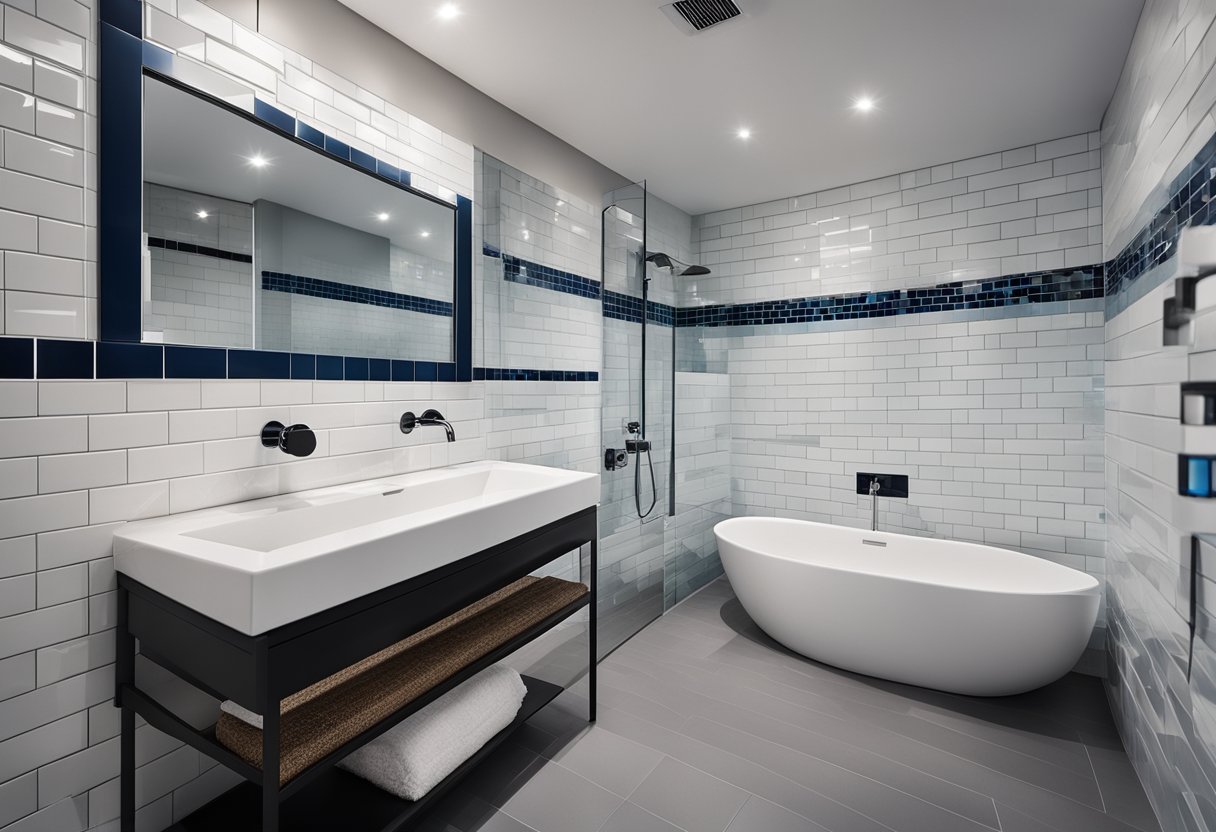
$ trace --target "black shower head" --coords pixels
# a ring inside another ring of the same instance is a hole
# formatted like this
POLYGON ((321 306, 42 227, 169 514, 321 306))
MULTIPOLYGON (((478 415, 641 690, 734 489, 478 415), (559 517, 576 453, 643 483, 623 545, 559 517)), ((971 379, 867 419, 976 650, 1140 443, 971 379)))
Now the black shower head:
POLYGON ((698 265, 686 265, 662 252, 655 252, 646 257, 646 261, 653 263, 656 267, 671 269, 675 276, 697 276, 710 274, 710 270, 706 267, 698 265))

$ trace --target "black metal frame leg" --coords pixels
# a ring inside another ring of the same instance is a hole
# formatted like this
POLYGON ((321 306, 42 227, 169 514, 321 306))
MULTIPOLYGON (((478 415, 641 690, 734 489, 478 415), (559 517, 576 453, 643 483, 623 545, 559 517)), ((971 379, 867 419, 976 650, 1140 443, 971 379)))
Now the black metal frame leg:
POLYGON ((135 712, 132 706, 124 701, 124 687, 134 687, 135 639, 130 633, 128 622, 128 591, 119 588, 117 599, 118 610, 116 663, 114 704, 121 709, 120 750, 120 832, 135 832, 135 712))

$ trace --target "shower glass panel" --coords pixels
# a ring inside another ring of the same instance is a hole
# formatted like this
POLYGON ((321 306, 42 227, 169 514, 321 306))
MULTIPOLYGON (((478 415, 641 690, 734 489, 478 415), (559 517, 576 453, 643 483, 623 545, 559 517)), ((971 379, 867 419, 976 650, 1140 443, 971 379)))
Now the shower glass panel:
POLYGON ((672 330, 660 320, 663 308, 642 297, 671 290, 655 280, 659 270, 646 264, 648 195, 644 183, 635 183, 608 193, 605 198, 602 229, 603 319, 602 412, 602 444, 606 465, 601 477, 599 618, 601 651, 608 652, 664 612, 664 568, 667 555, 666 522, 669 511, 670 436, 672 395, 672 330))

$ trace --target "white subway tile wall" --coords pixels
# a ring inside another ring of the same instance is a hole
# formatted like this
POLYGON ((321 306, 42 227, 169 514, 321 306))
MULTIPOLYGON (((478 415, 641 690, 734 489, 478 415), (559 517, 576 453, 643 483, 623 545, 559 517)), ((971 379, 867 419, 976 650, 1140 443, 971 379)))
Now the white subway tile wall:
MULTIPOLYGON (((731 407, 729 464, 734 514, 776 515, 858 526, 869 523, 870 498, 854 493, 857 471, 909 474, 911 498, 879 500, 884 529, 1005 546, 1063 563, 1105 580, 1103 446, 1103 302, 1081 301, 807 324, 682 328, 677 369, 727 374, 731 407)), ((676 283, 681 306, 747 302, 915 287, 1101 263, 1101 199, 1099 135, 1094 132, 803 196, 697 216, 701 259, 714 273, 676 283)), ((1101 615, 1080 670, 1101 674, 1105 626, 1101 615)), ((701 409, 696 396, 676 402, 701 409)))
POLYGON ((811 194, 697 216, 701 261, 714 272, 680 287, 682 305, 742 302, 896 289, 1101 263, 1101 163, 1098 133, 1075 136, 811 194))
MULTIPOLYGON (((410 383, 180 380, 176 381, 0 382, 0 747, 0 828, 19 830, 117 829, 118 719, 112 704, 114 592, 112 533, 125 520, 478 458, 503 458, 597 471, 598 384, 562 382, 410 383), (270 418, 309 424, 318 431, 318 452, 304 461, 267 453, 254 437, 270 418), (400 411, 436 407, 454 422, 457 443, 423 432, 406 437, 393 428, 400 411)), ((5 0, 0 6, 0 250, 0 333, 82 338, 96 336, 96 7, 73 0, 5 0)), ((472 148, 308 61, 259 37, 195 0, 157 0, 146 4, 149 37, 199 62, 193 74, 247 109, 255 94, 326 132, 415 173, 414 184, 445 198, 473 194, 472 148)), ((143 724, 137 731, 139 825, 148 830, 163 829, 235 782, 227 770, 143 724)), ((215 703, 175 686, 173 700, 198 725, 213 717, 215 703)), ((140 680, 170 683, 152 664, 140 664, 140 680)))
MULTIPOLYGON (((1189 380, 1214 381, 1208 352, 1188 357, 1188 348, 1164 346, 1162 304, 1173 295, 1174 260, 1170 260, 1131 283, 1128 305, 1120 304, 1106 326, 1106 461, 1108 541, 1108 691, 1123 741, 1164 829, 1208 829, 1216 827, 1216 749, 1211 730, 1216 714, 1211 684, 1216 658, 1207 624, 1213 614, 1211 576, 1204 573, 1199 582, 1200 622, 1190 655, 1191 532, 1215 532, 1188 522, 1184 505, 1194 500, 1178 496, 1177 456, 1182 447, 1178 384, 1189 380)), ((1179 4, 1162 0, 1147 0, 1102 131, 1105 258, 1113 258, 1166 203, 1166 187, 1215 133, 1213 69, 1216 64, 1216 1, 1204 0, 1179 4)))

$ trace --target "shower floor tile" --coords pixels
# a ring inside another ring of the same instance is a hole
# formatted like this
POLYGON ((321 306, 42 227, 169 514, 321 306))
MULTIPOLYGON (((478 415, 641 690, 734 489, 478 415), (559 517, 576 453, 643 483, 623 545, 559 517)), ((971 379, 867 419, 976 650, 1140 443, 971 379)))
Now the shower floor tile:
POLYGON ((725 578, 715 581, 626 642, 599 666, 599 720, 593 728, 585 723, 585 683, 575 686, 534 718, 422 822, 423 832, 568 832, 572 830, 708 832, 1070 832, 1158 832, 1159 827, 1117 735, 1100 680, 1073 674, 1042 690, 1014 697, 978 699, 926 690, 845 672, 795 655, 766 637, 743 611, 725 578))

